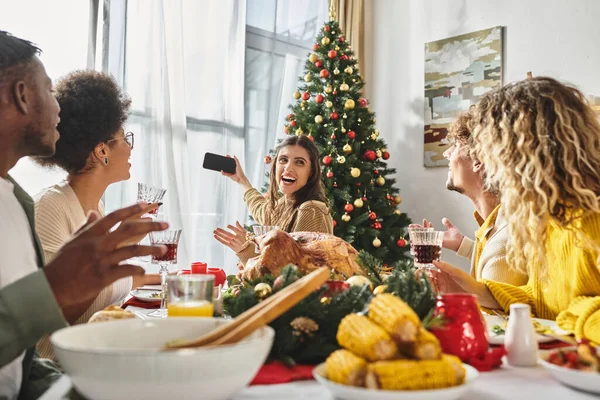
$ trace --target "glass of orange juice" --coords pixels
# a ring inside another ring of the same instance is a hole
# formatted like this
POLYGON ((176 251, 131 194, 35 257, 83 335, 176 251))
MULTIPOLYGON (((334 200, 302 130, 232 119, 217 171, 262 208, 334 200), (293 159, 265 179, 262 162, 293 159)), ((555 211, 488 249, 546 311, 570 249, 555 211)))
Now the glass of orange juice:
POLYGON ((202 274, 188 274, 184 275, 171 275, 167 276, 167 305, 168 317, 212 317, 214 312, 213 295, 214 275, 202 274))

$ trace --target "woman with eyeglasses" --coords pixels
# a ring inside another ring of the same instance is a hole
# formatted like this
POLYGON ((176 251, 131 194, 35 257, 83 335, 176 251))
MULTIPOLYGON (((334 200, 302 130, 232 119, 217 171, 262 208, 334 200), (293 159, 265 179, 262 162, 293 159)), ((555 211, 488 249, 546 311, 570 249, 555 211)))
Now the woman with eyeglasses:
MULTIPOLYGON (((60 134, 53 157, 34 159, 43 166, 61 168, 67 172, 67 176, 63 181, 43 190, 35 196, 35 226, 45 254, 46 262, 52 259, 58 250, 83 224, 88 214, 92 210, 104 215, 104 206, 101 199, 105 191, 110 184, 130 179, 130 165, 129 160, 134 144, 134 133, 125 132, 123 126, 127 119, 131 101, 111 76, 91 70, 74 71, 58 81, 54 89, 56 98, 60 106, 60 122, 57 127, 60 134)), ((93 314, 109 305, 122 301, 133 288, 147 284, 160 284, 160 277, 156 274, 147 274, 143 277, 125 278, 106 287, 92 303, 78 311, 81 315, 76 323, 86 323, 93 314)), ((53 358, 49 341, 45 338, 38 343, 38 349, 43 357, 53 358)))

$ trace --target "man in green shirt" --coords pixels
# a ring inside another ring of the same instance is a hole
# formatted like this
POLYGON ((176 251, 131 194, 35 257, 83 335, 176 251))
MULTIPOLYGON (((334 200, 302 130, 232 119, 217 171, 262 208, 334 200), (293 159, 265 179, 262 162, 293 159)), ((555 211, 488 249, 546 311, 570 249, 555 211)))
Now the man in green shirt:
POLYGON ((131 218, 156 206, 139 204, 116 211, 101 219, 97 213, 91 212, 86 223, 70 242, 66 244, 52 261, 44 267, 43 253, 34 230, 33 200, 9 177, 8 172, 20 158, 27 156, 48 156, 53 154, 58 139, 59 107, 52 93, 52 83, 38 57, 40 50, 30 42, 0 31, 0 255, 0 360, 0 399, 37 399, 60 374, 51 362, 39 359, 35 353, 35 344, 41 337, 67 325, 86 309, 104 287, 123 277, 144 274, 142 267, 120 263, 132 257, 163 254, 167 249, 163 246, 119 245, 130 238, 168 228, 166 223, 143 221, 131 218))

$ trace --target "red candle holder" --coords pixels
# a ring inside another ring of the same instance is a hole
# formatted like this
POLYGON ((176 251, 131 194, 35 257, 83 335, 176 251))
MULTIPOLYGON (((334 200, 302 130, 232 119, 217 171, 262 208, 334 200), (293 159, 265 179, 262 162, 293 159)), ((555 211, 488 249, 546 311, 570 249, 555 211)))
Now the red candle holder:
POLYGON ((473 358, 480 358, 485 357, 489 347, 486 324, 480 311, 476 297, 470 294, 444 294, 439 296, 433 312, 433 317, 441 317, 443 320, 443 326, 429 329, 438 339, 444 353, 455 355, 465 362, 473 358))
POLYGON ((325 297, 331 297, 336 294, 340 293, 346 290, 350 287, 350 284, 344 281, 338 281, 330 280, 326 282, 327 289, 323 295, 325 297))
POLYGON ((207 263, 201 262, 194 262, 191 264, 191 268, 192 274, 207 274, 207 263))

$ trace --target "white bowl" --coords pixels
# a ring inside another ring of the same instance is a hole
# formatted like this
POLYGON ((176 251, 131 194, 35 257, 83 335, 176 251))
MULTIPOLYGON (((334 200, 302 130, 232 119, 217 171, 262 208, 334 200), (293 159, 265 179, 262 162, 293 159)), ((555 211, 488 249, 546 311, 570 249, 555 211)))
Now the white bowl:
POLYGON ((213 400, 226 399, 249 384, 266 358, 272 346, 274 331, 271 327, 265 326, 237 344, 206 348, 161 351, 166 342, 177 339, 191 339, 229 322, 223 319, 183 317, 152 320, 128 319, 68 327, 55 332, 51 337, 56 357, 78 391, 91 400, 108 399, 196 399, 200 397, 213 400))
POLYGON ((325 367, 325 362, 317 366, 313 371, 313 375, 315 379, 329 389, 334 398, 348 400, 362 400, 366 399, 373 400, 453 400, 461 398, 469 389, 479 374, 477 370, 469 365, 463 364, 466 371, 466 377, 465 382, 461 385, 443 389, 419 390, 408 390, 404 391, 396 390, 374 390, 365 388, 343 385, 331 381, 326 378, 325 367))
MULTIPOLYGON (((557 350, 548 350, 540 352, 539 362, 554 378, 564 385, 573 388, 591 393, 600 394, 600 374, 595 372, 580 371, 559 366, 551 363, 547 361, 552 352, 557 350)), ((559 350, 576 350, 576 346, 562 348, 559 350)))

